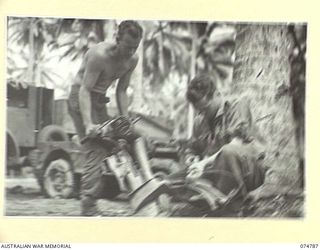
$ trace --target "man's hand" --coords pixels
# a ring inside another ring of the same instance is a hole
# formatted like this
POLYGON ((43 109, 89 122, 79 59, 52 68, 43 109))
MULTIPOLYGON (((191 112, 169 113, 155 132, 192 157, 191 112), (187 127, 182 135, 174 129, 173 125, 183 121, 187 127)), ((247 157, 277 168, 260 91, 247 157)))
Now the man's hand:
POLYGON ((99 126, 100 125, 90 123, 90 125, 89 123, 86 127, 86 136, 97 135, 97 129, 99 126))
POLYGON ((199 178, 203 175, 203 174, 206 164, 204 161, 200 161, 200 162, 193 163, 188 169, 188 174, 186 178, 188 178, 186 179, 192 181, 199 178))
POLYGON ((200 157, 198 155, 190 154, 192 153, 188 154, 187 154, 185 158, 184 162, 186 166, 190 167, 192 164, 197 163, 200 161, 200 157))
POLYGON ((219 154, 220 154, 221 150, 221 149, 212 155, 204 159, 199 162, 194 163, 188 168, 188 172, 187 179, 192 180, 199 178, 203 175, 204 170, 207 165, 212 164, 213 164, 219 154))

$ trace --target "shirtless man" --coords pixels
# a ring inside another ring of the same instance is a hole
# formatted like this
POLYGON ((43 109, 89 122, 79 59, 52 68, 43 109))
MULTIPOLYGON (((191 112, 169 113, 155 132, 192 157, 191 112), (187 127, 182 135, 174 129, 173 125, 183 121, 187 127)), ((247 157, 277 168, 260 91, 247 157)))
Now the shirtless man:
MULTIPOLYGON (((115 43, 110 44, 105 42, 100 43, 89 49, 85 56, 70 93, 69 100, 69 112, 72 118, 80 140, 86 136, 100 124, 109 119, 106 110, 106 104, 108 101, 106 94, 107 90, 115 80, 119 80, 116 87, 116 99, 120 115, 128 115, 128 100, 126 91, 130 82, 131 75, 137 64, 138 58, 135 54, 141 40, 142 34, 142 28, 137 22, 131 21, 124 21, 120 23, 115 43)), ((107 154, 106 148, 91 140, 82 144, 82 150, 85 155, 84 171, 81 182, 81 203, 82 215, 87 216, 97 215, 96 200, 101 196, 101 192, 103 188, 103 183, 101 179, 101 169, 99 165, 107 154)))

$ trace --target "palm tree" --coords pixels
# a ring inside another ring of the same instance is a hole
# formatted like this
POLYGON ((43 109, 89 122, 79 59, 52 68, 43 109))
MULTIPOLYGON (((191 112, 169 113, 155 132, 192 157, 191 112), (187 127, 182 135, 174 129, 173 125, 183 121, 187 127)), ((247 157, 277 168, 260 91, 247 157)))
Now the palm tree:
MULTIPOLYGON (((246 95, 250 99, 254 118, 257 119, 266 115, 271 115, 269 119, 263 119, 257 124, 263 137, 267 139, 268 164, 279 174, 277 175, 285 177, 278 180, 278 184, 292 184, 296 178, 297 168, 297 159, 291 156, 297 153, 294 138, 294 130, 292 112, 292 104, 289 97, 276 101, 277 88, 283 84, 289 85, 290 64, 288 58, 292 47, 292 43, 287 31, 287 25, 255 24, 237 24, 236 29, 235 64, 232 84, 229 87, 229 96, 237 96, 246 95)), ((272 178, 278 178, 276 175, 272 178)))
MULTIPOLYGON (((141 41, 137 50, 137 52, 139 59, 138 63, 135 70, 134 69, 133 75, 131 80, 133 83, 131 84, 133 91, 133 96, 132 101, 130 104, 130 109, 134 111, 139 111, 140 113, 142 109, 143 111, 144 103, 144 81, 143 73, 144 57, 144 45, 145 33, 144 31, 141 41)), ((145 30, 144 26, 144 22, 140 22, 141 27, 145 30)), ((146 112, 145 109, 144 112, 146 112)))
MULTIPOLYGON (((105 34, 104 27, 107 22, 105 20, 77 19, 60 19, 59 22, 59 27, 58 31, 56 35, 56 43, 60 48, 63 52, 60 56, 61 59, 68 57, 72 61, 83 57, 86 52, 92 45, 105 40, 105 34)), ((109 37, 109 31, 106 36, 109 37)), ((113 29, 110 33, 114 32, 113 29)), ((110 21, 111 23, 115 21, 110 21)))
POLYGON ((144 22, 145 31, 144 50, 144 76, 149 79, 151 85, 157 89, 160 87, 171 71, 175 71, 182 75, 189 71, 189 63, 190 59, 189 54, 189 49, 191 45, 191 40, 188 34, 182 30, 173 30, 169 22, 160 21, 156 22, 144 22))
POLYGON ((306 71, 306 57, 305 59, 306 51, 306 25, 300 24, 294 25, 288 25, 288 33, 292 41, 293 45, 291 53, 289 57, 290 65, 290 78, 289 85, 284 85, 284 84, 279 87, 279 91, 277 97, 285 96, 286 94, 290 96, 292 100, 292 110, 295 127, 295 135, 296 143, 298 151, 299 165, 300 183, 300 187, 303 188, 304 186, 304 154, 305 132, 305 85, 306 81, 305 77, 306 71))
POLYGON ((145 22, 145 39, 144 43, 145 51, 145 61, 144 65, 145 71, 145 76, 151 77, 151 84, 161 84, 169 74, 170 72, 175 71, 182 75, 190 75, 191 71, 203 71, 210 72, 216 78, 225 78, 227 74, 224 67, 232 67, 232 56, 229 52, 234 50, 234 32, 230 32, 230 29, 221 33, 217 36, 211 37, 217 29, 221 30, 227 26, 226 24, 201 22, 196 23, 170 22, 158 21, 160 22, 145 22), (192 63, 192 58, 194 59, 192 63))
POLYGON ((57 55, 53 54, 49 55, 53 48, 49 45, 52 43, 53 34, 58 26, 57 25, 57 19, 48 18, 24 17, 26 18, 14 17, 8 17, 8 76, 11 82, 14 81, 23 82, 28 85, 45 86, 54 84, 56 78, 60 78, 48 64, 57 55), (21 66, 18 65, 17 61, 20 61, 21 66))

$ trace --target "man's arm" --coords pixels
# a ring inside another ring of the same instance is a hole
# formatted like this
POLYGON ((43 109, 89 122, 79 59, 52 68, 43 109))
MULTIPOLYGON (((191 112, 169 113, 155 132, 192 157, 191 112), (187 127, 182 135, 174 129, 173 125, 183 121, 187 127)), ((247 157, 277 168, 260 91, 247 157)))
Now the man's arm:
POLYGON ((79 95, 79 99, 80 109, 86 130, 87 134, 89 129, 93 126, 93 123, 91 117, 91 96, 90 92, 92 88, 96 83, 101 72, 101 65, 99 61, 100 60, 97 56, 90 54, 88 54, 87 62, 85 68, 84 76, 83 81, 80 88, 79 95))
POLYGON ((125 73, 125 75, 120 78, 119 81, 117 85, 116 92, 117 104, 120 115, 128 116, 128 99, 127 92, 126 92, 129 85, 132 73, 136 66, 138 61, 138 58, 135 58, 131 68, 125 73))
POLYGON ((241 98, 231 103, 230 104, 229 102, 227 107, 225 107, 225 111, 227 131, 226 131, 231 137, 231 139, 236 138, 234 137, 240 138, 245 141, 249 140, 252 136, 252 126, 253 124, 251 111, 249 102, 247 98, 241 98))

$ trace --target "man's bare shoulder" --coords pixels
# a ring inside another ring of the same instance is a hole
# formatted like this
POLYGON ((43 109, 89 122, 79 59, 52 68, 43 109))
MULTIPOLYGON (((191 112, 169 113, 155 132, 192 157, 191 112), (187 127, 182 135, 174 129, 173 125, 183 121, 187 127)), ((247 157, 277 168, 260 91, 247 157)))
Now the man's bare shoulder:
POLYGON ((134 69, 138 63, 139 59, 139 57, 136 53, 135 55, 133 55, 129 61, 129 65, 130 63, 129 67, 131 70, 135 70, 134 69))
POLYGON ((106 42, 103 42, 99 43, 90 48, 87 53, 88 58, 90 58, 96 60, 105 60, 107 56, 108 58, 110 53, 110 51, 114 48, 114 44, 112 43, 106 42))
POLYGON ((132 57, 132 62, 133 64, 137 64, 139 59, 139 56, 136 54, 135 53, 132 57))

